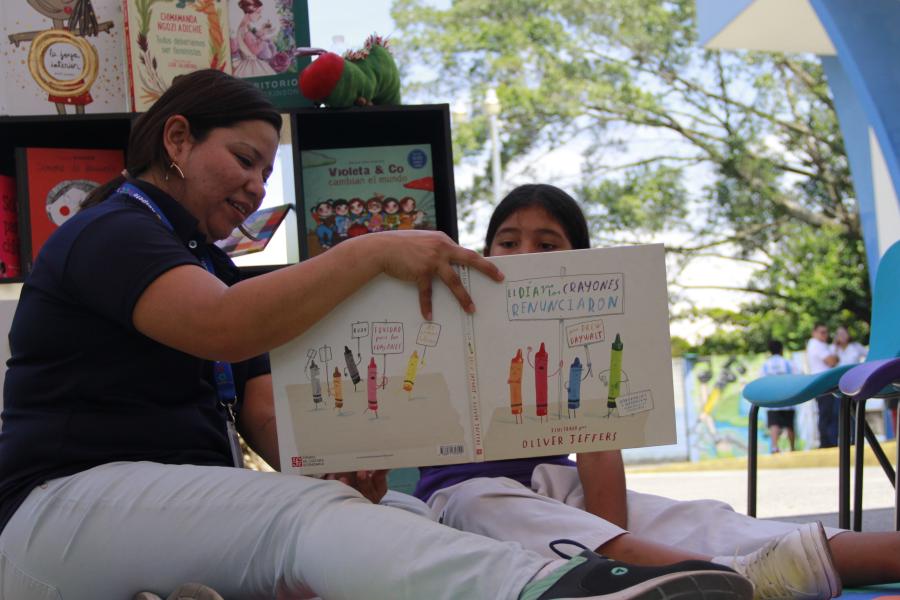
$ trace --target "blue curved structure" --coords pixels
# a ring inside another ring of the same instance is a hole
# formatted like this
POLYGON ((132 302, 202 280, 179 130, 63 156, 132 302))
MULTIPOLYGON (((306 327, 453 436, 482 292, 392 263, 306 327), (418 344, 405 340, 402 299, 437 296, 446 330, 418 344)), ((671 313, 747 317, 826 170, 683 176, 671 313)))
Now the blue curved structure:
POLYGON ((896 66, 896 58, 900 53, 900 2, 892 0, 697 0, 698 28, 701 44, 710 48, 816 53, 821 57, 834 99, 854 181, 872 285, 881 256, 900 236, 900 203, 897 196, 900 185, 900 71, 896 66))

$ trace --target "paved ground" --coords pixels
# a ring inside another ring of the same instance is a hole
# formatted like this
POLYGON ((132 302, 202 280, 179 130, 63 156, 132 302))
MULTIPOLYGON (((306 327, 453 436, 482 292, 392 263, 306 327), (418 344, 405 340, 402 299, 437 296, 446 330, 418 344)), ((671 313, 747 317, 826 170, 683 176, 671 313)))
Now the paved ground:
MULTIPOLYGON (((758 517, 798 521, 820 520, 827 525, 837 526, 838 472, 837 448, 760 456, 759 465, 757 507, 758 517)), ((737 511, 746 512, 747 500, 746 458, 737 458, 687 463, 676 463, 652 465, 627 465, 628 487, 634 490, 682 499, 715 498, 731 504, 737 511)), ((868 447, 864 456, 863 531, 894 531, 894 489, 868 447)), ((888 442, 883 449, 892 462, 896 462, 896 442, 888 442)))
MULTIPOLYGON (((797 468, 766 469, 760 471, 758 483, 757 516, 792 521, 822 520, 826 525, 837 526, 837 504, 838 492, 836 467, 805 467, 797 468)), ((627 478, 629 488, 637 491, 656 494, 684 500, 707 498, 714 498, 730 503, 738 512, 746 512, 747 502, 746 472, 742 470, 703 470, 668 472, 629 472, 627 478)), ((864 476, 863 513, 863 531, 893 531, 893 489, 880 467, 866 467, 864 476)))

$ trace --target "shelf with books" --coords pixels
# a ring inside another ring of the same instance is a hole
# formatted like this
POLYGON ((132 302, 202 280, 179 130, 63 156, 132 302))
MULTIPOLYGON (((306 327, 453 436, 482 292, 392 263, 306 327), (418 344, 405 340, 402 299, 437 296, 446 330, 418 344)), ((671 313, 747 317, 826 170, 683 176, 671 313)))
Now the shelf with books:
MULTIPOLYGON (((345 109, 296 108, 285 113, 285 125, 273 175, 269 182, 264 207, 291 204, 296 210, 288 215, 265 251, 240 257, 236 261, 246 276, 258 275, 312 257, 345 238, 376 230, 424 228, 440 230, 457 240, 456 207, 450 139, 449 106, 435 105, 356 107, 345 109), (350 200, 361 200, 350 213, 350 200)), ((103 149, 124 151, 136 113, 0 117, 0 175, 16 177, 16 148, 103 149)), ((22 253, 22 275, 27 273, 26 251, 22 253)), ((0 282, 21 281, 22 276, 0 282)))
POLYGON ((16 181, 7 181, 14 197, 9 200, 10 204, 18 206, 20 271, 15 276, 0 278, 0 283, 21 283, 27 273, 31 260, 32 237, 22 206, 29 206, 23 197, 22 165, 17 166, 17 149, 33 148, 103 150, 117 150, 124 153, 132 121, 135 115, 122 113, 106 114, 16 116, 0 117, 0 176, 16 181))
POLYGON ((401 229, 427 229, 443 231, 454 240, 458 239, 456 207, 448 104, 359 107, 341 109, 297 109, 292 112, 295 188, 302 201, 298 207, 301 259, 309 258, 348 238, 374 231, 401 229))

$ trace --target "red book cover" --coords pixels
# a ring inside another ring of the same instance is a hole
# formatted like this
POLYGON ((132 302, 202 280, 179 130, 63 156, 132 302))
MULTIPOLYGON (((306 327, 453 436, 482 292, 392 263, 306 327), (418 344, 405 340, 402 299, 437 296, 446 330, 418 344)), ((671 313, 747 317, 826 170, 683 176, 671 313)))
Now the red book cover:
POLYGON ((93 189, 119 175, 125 166, 124 150, 53 148, 17 148, 16 153, 18 180, 19 230, 22 243, 22 260, 28 271, 42 246, 54 230, 79 210, 81 202, 93 189))
POLYGON ((13 177, 0 175, 0 279, 12 278, 17 277, 21 274, 20 267, 20 257, 16 197, 16 183, 13 177))

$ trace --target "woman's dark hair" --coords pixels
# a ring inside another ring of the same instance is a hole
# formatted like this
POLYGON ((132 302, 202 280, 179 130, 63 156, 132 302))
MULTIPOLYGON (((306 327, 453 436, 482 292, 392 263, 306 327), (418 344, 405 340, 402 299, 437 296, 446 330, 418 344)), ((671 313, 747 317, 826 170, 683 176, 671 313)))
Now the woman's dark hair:
MULTIPOLYGON (((166 92, 144 113, 138 117, 131 128, 126 158, 128 177, 136 177, 155 166, 166 169, 170 162, 163 143, 163 137, 166 120, 175 115, 181 115, 187 119, 192 137, 199 142, 203 141, 213 129, 231 126, 243 121, 260 120, 269 123, 279 132, 282 125, 281 115, 268 99, 249 82, 214 69, 205 69, 176 77, 166 92)), ((95 189, 82 201, 82 207, 87 207, 103 201, 117 189, 125 180, 124 174, 95 189)))
POLYGON ((585 216, 576 201, 564 191, 554 186, 546 184, 526 184, 513 189, 495 208, 489 223, 485 239, 484 253, 488 256, 495 235, 501 224, 514 213, 521 209, 532 206, 537 206, 543 209, 562 226, 573 249, 584 249, 590 247, 590 236, 585 216))
POLYGON ((776 340, 770 340, 767 345, 768 350, 770 354, 777 355, 781 355, 783 352, 783 345, 780 341, 776 340))

